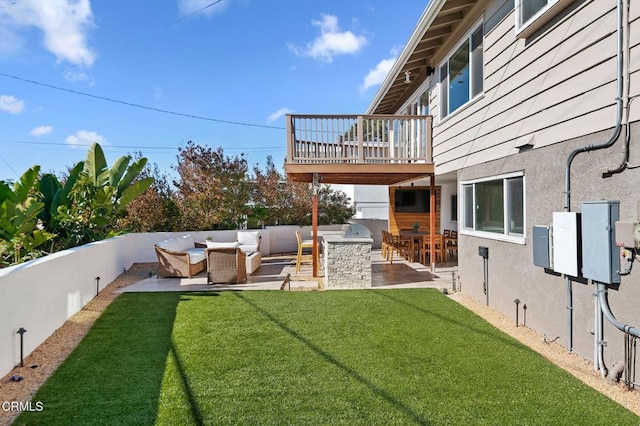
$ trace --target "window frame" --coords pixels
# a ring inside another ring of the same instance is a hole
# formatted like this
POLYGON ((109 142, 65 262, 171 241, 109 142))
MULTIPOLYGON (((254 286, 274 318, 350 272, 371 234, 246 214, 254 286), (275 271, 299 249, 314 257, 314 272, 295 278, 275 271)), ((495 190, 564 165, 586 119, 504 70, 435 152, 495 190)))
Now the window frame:
POLYGON ((523 171, 499 175, 459 182, 459 194, 462 194, 462 199, 458 200, 459 206, 458 216, 461 222, 459 228, 461 234, 525 245, 526 237, 526 178, 523 171), (502 181, 503 211, 503 220, 504 228, 502 233, 477 230, 476 217, 475 185, 479 183, 493 182, 502 181), (522 178, 522 234, 510 232, 510 221, 511 201, 509 197, 509 182, 517 178, 522 178), (472 227, 468 227, 467 224, 469 217, 467 210, 468 203, 471 203, 471 217, 472 227), (471 187, 471 194, 472 200, 468 200, 466 190, 471 187))
POLYGON ((430 115, 431 111, 430 99, 431 93, 429 83, 429 77, 402 106, 398 111, 398 114, 403 115, 430 115), (426 104, 422 103, 423 97, 426 101, 426 104))
POLYGON ((484 94, 484 40, 485 36, 483 19, 474 24, 468 32, 459 41, 440 63, 437 69, 437 75, 440 95, 439 116, 440 121, 447 119, 466 107, 484 94), (468 91, 466 101, 453 110, 449 111, 451 97, 449 77, 449 62, 466 43, 468 47, 468 60, 469 74, 468 91), (474 54, 474 36, 480 30, 482 34, 481 37, 482 43, 480 46, 481 58, 481 63, 478 72, 478 69, 474 54), (474 83, 479 81, 482 86, 478 88, 474 83))
POLYGON ((522 21, 523 7, 523 3, 531 0, 515 0, 515 33, 518 38, 524 38, 528 37, 548 22, 574 0, 547 0, 547 4, 538 11, 526 21, 522 21))

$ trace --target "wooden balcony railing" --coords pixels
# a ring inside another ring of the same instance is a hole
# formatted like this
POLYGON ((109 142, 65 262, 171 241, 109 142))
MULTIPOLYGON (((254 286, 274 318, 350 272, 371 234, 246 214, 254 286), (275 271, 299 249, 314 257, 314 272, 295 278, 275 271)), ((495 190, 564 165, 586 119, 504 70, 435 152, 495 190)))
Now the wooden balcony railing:
POLYGON ((432 163, 432 116, 391 115, 287 115, 287 164, 399 164, 432 163))

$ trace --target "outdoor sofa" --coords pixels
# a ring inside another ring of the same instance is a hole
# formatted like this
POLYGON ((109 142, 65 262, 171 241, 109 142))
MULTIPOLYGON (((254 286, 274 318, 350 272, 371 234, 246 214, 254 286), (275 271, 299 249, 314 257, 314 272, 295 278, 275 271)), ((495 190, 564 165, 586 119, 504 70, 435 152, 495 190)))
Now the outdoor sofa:
POLYGON ((158 277, 186 277, 190 278, 195 275, 204 270, 206 266, 206 260, 203 244, 196 243, 191 235, 181 237, 173 238, 156 243, 154 247, 157 255, 159 265, 158 272, 158 277))
POLYGON ((203 243, 195 242, 191 235, 169 239, 156 243, 154 247, 158 258, 158 277, 191 277, 206 269, 209 273, 214 268, 230 268, 230 265, 223 265, 219 262, 207 263, 207 255, 204 248, 217 249, 239 249, 242 253, 243 259, 236 261, 245 268, 245 277, 253 272, 260 266, 262 259, 260 248, 262 238, 257 231, 244 231, 237 231, 237 237, 235 242, 221 242, 207 241, 203 243))

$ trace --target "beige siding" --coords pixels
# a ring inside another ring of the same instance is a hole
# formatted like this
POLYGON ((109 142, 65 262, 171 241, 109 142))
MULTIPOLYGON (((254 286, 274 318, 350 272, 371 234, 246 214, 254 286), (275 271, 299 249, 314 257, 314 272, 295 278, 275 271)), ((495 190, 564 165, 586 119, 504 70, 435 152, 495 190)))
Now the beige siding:
MULTIPOLYGON (((535 39, 527 40, 515 38, 513 12, 485 36, 484 95, 441 122, 434 120, 434 160, 437 174, 444 173, 517 153, 516 145, 524 140, 534 142, 536 147, 545 146, 612 127, 615 123, 616 67, 616 5, 614 0, 594 0, 586 3, 561 21, 551 30, 535 39)), ((630 61, 632 71, 640 70, 640 44, 640 21, 638 7, 633 4, 630 16, 637 16, 630 26, 632 53, 630 61)), ((633 73, 631 80, 631 95, 640 93, 640 73, 633 73)), ((437 93, 432 93, 432 113, 438 117, 439 109, 437 93)), ((631 110, 631 117, 640 117, 640 101, 636 108, 631 110)))
POLYGON ((640 18, 640 2, 639 2, 635 0, 630 0, 630 11, 629 16, 630 14, 630 20, 636 19, 640 18))
MULTIPOLYGON (((631 96, 640 94, 640 2, 636 1, 632 1, 630 13, 630 20, 633 20, 630 24, 630 51, 629 66, 631 74, 630 77, 630 92, 631 96)), ((640 99, 636 99, 632 103, 629 111, 630 115, 630 121, 635 121, 640 120, 640 99)))

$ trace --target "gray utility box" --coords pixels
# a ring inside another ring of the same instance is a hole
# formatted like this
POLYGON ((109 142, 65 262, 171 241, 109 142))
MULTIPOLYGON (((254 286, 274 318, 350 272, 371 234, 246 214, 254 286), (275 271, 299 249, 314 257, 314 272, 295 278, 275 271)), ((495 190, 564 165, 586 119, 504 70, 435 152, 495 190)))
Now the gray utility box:
POLYGON ((534 265, 548 269, 552 269, 553 267, 552 230, 552 227, 548 226, 541 226, 537 225, 533 227, 533 257, 534 265))
POLYGON ((610 284, 620 283, 620 257, 619 250, 615 243, 614 231, 615 223, 619 218, 619 201, 600 200, 602 201, 582 202, 582 276, 601 283, 610 284))

